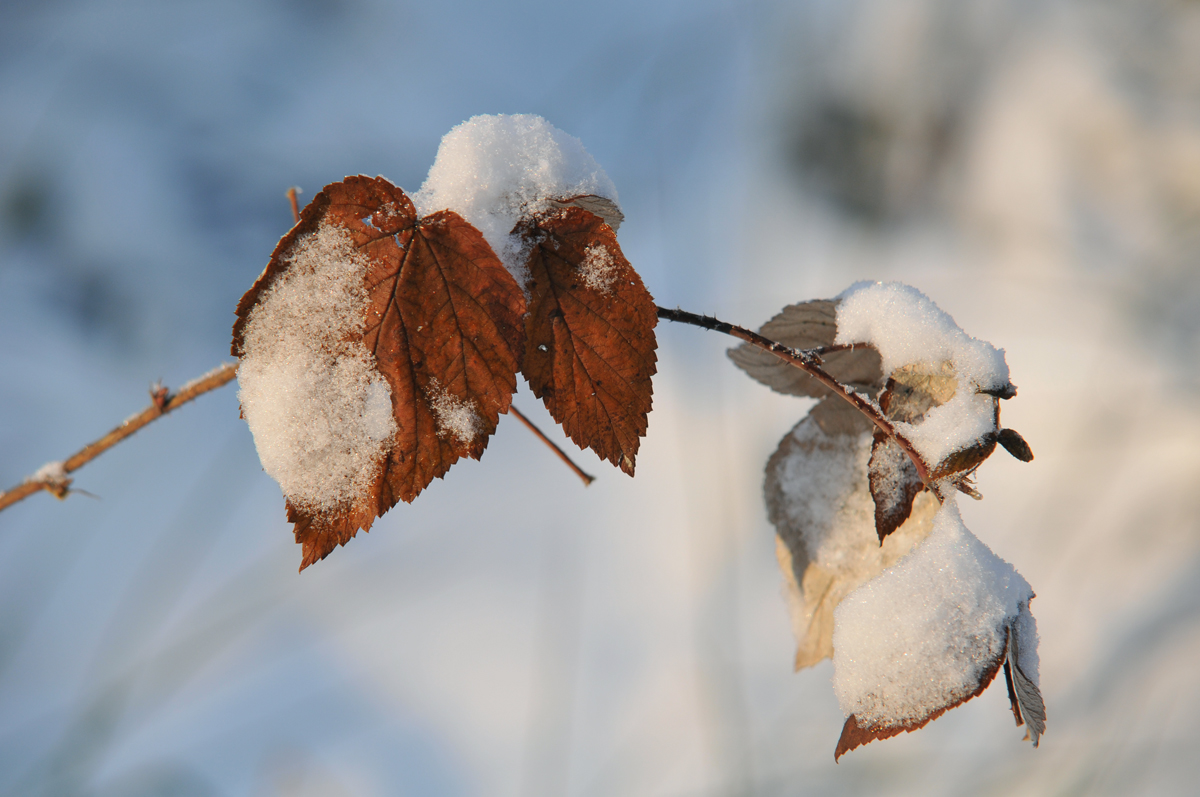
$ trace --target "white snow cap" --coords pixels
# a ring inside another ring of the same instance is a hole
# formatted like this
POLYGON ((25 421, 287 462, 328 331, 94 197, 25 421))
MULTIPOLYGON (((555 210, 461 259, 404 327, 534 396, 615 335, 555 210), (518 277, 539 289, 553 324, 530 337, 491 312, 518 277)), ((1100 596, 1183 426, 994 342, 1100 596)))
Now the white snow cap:
POLYGON ((244 332, 243 354, 238 372, 240 402, 265 471, 278 481, 289 502, 303 511, 336 510, 346 506, 372 482, 392 446, 397 429, 392 410, 390 388, 361 339, 365 321, 367 259, 353 247, 348 232, 323 223, 315 231, 300 237, 283 257, 290 265, 264 293, 249 316, 244 332))
POLYGON ((1008 626, 1019 636, 1020 667, 1037 684, 1036 626, 1027 608, 1033 592, 1026 580, 964 527, 953 497, 937 513, 931 534, 904 559, 846 597, 836 609, 834 636, 834 689, 844 714, 855 714, 861 726, 890 727, 921 721, 934 712, 966 698, 978 687, 985 667, 995 662, 1005 649, 1008 626))
POLYGON ((421 217, 445 209, 454 210, 483 233, 489 244, 522 285, 524 280, 520 243, 509 235, 521 216, 553 207, 550 200, 586 195, 597 195, 617 203, 617 192, 612 182, 579 141, 536 115, 479 115, 461 123, 445 135, 424 185, 411 197, 421 217))
POLYGON ((900 283, 858 282, 841 294, 837 310, 837 344, 868 343, 879 351, 885 376, 906 365, 918 364, 935 371, 946 361, 952 365, 958 381, 956 392, 951 400, 928 411, 920 424, 896 424, 932 468, 954 451, 968 447, 995 427, 995 398, 979 391, 1001 389, 1009 384, 1009 373, 1003 350, 966 334, 951 317, 917 289, 900 283))

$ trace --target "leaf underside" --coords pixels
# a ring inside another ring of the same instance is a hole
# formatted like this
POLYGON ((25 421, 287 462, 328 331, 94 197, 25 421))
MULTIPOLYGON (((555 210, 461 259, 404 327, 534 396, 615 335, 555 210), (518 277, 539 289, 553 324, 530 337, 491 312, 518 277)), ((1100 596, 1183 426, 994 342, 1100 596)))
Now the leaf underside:
POLYGON ((1008 632, 1008 648, 1004 663, 1004 670, 1011 707, 1018 727, 1027 723, 1027 739, 1031 740, 1034 747, 1038 747, 1040 736, 1045 732, 1046 712, 1044 702, 1038 688, 1025 674, 1019 665, 1019 650, 1017 636, 1010 625, 1008 632))
POLYGON ((303 551, 302 570, 352 538, 399 501, 410 501, 461 457, 479 458, 516 388, 516 376, 524 351, 524 293, 477 230, 452 211, 441 211, 420 219, 405 192, 384 179, 355 176, 325 187, 302 212, 300 221, 279 243, 266 270, 239 304, 232 353, 242 354, 242 336, 250 310, 287 265, 285 257, 298 238, 322 225, 335 225, 349 233, 354 246, 370 261, 364 280, 368 296, 362 340, 390 387, 393 412, 399 430, 368 491, 337 511, 309 514, 288 504, 288 516, 303 551))
POLYGON ((621 252, 614 233, 601 217, 576 205, 524 219, 516 229, 529 247, 528 263, 530 299, 522 370, 536 396, 542 399, 549 412, 577 445, 591 449, 632 476, 641 437, 645 435, 652 402, 651 376, 656 372, 656 307, 648 291, 621 252))
MULTIPOLYGON (((837 335, 836 320, 837 300, 815 300, 787 306, 758 330, 765 337, 795 349, 808 349, 832 346, 837 335)), ((821 398, 831 394, 831 390, 812 377, 774 355, 748 343, 744 343, 727 351, 731 360, 753 378, 780 393, 821 398)), ((873 347, 864 345, 853 348, 833 351, 823 355, 823 368, 841 382, 869 394, 875 393, 883 379, 880 356, 873 347)))

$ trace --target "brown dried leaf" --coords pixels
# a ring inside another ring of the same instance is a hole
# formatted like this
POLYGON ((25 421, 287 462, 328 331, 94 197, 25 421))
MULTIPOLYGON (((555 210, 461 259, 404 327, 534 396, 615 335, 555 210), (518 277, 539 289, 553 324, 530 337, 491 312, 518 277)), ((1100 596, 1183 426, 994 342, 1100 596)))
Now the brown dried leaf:
POLYGON ((868 465, 868 476, 871 494, 874 502, 876 530, 880 543, 909 518, 915 498, 925 487, 913 462, 896 443, 880 430, 876 430, 873 437, 872 453, 868 465))
POLYGON ((896 725, 860 726, 857 718, 853 713, 847 718, 835 750, 835 762, 846 752, 873 741, 890 738, 902 732, 910 732, 920 729, 949 710, 961 705, 982 693, 993 681, 1006 659, 1006 646, 993 661, 989 662, 981 672, 978 684, 974 690, 966 696, 947 703, 917 720, 896 725))
POLYGON ((391 389, 398 431, 391 450, 369 491, 338 512, 310 515, 289 505, 288 514, 304 553, 301 569, 326 556, 337 545, 344 544, 400 500, 410 501, 462 456, 480 457, 501 413, 509 408, 524 347, 524 295, 479 232, 454 212, 442 211, 418 220, 414 206, 402 190, 385 179, 355 176, 325 187, 302 212, 300 221, 280 242, 264 272, 239 304, 232 349, 241 356, 244 330, 251 309, 288 264, 286 256, 299 237, 324 225, 335 225, 348 232, 355 247, 368 258, 366 324, 362 340, 391 389))
POLYGON ((933 470, 930 475, 931 480, 937 480, 952 476, 957 476, 959 481, 970 476, 995 450, 996 442, 996 434, 987 434, 970 446, 953 452, 945 457, 933 470))
MULTIPOLYGON (((761 327, 759 332, 766 337, 795 349, 809 349, 833 345, 836 335, 836 307, 839 300, 816 300, 788 306, 761 327)), ((729 358, 753 378, 780 393, 821 398, 829 395, 831 391, 807 374, 773 355, 748 343, 727 350, 729 358)), ((838 350, 824 355, 824 369, 840 381, 866 393, 874 393, 882 384, 881 362, 878 352, 869 346, 859 346, 852 349, 838 350)))
POLYGON ((526 325, 526 350, 522 369, 532 389, 576 444, 591 449, 632 476, 640 440, 646 431, 652 391, 651 377, 656 371, 655 303, 622 253, 612 229, 601 217, 579 207, 572 206, 523 220, 517 230, 530 248, 528 259, 530 302, 526 325))

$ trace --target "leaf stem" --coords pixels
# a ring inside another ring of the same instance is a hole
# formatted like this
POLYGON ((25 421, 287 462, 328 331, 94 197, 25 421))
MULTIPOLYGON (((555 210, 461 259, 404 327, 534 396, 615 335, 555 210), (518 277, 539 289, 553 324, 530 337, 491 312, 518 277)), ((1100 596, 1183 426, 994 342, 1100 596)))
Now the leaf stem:
POLYGON ((822 368, 822 353, 837 350, 843 347, 824 347, 806 350, 793 349, 745 328, 722 321, 714 317, 700 315, 679 309, 669 309, 659 306, 656 311, 660 319, 687 324, 722 333, 738 338, 774 355, 809 374, 853 406, 898 445, 912 461, 923 483, 930 485, 929 468, 911 442, 897 430, 893 423, 885 416, 877 404, 836 379, 822 368))
POLYGON ((569 456, 558 446, 552 441, 534 424, 513 405, 509 406, 509 411, 544 443, 558 455, 588 487, 596 478, 585 472, 571 460, 569 456))
POLYGON ((151 390, 152 404, 129 418, 102 437, 86 446, 60 463, 50 463, 12 488, 0 494, 0 511, 33 494, 44 490, 63 500, 70 492, 71 479, 66 475, 78 469, 153 421, 200 396, 223 386, 235 378, 237 371, 237 363, 227 363, 189 382, 173 395, 157 384, 151 390))

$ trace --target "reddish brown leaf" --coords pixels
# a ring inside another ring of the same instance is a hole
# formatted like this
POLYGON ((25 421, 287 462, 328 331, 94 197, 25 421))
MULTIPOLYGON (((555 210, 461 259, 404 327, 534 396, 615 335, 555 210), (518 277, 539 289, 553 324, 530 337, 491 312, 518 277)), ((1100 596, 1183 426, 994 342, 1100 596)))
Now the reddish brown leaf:
POLYGON ((632 476, 640 438, 645 435, 656 363, 654 328, 657 322, 655 303, 622 253, 612 230, 598 215, 574 206, 524 220, 517 229, 531 249, 528 259, 530 300, 523 371, 532 389, 576 444, 591 449, 632 476))
POLYGON ((389 385, 398 431, 390 451, 369 491, 337 512, 310 515, 289 504, 288 513, 304 551, 302 569, 342 545, 401 500, 410 501, 463 455, 478 459, 511 400, 524 347, 522 291, 477 230, 452 211, 442 211, 420 219, 405 192, 384 179, 358 176, 325 187, 304 210, 298 223, 279 243, 266 270, 239 304, 232 353, 242 355, 243 335, 250 311, 288 264, 286 256, 299 238, 325 224, 341 227, 370 262, 364 279, 368 295, 362 341, 389 385))
POLYGON ((1006 658, 1007 646, 999 654, 981 673, 978 686, 968 695, 938 708, 919 720, 896 725, 860 726, 857 718, 853 713, 847 718, 835 750, 835 762, 847 752, 872 741, 886 739, 897 735, 902 732, 910 732, 920 729, 949 710, 961 705, 979 695, 992 683, 1006 658))

